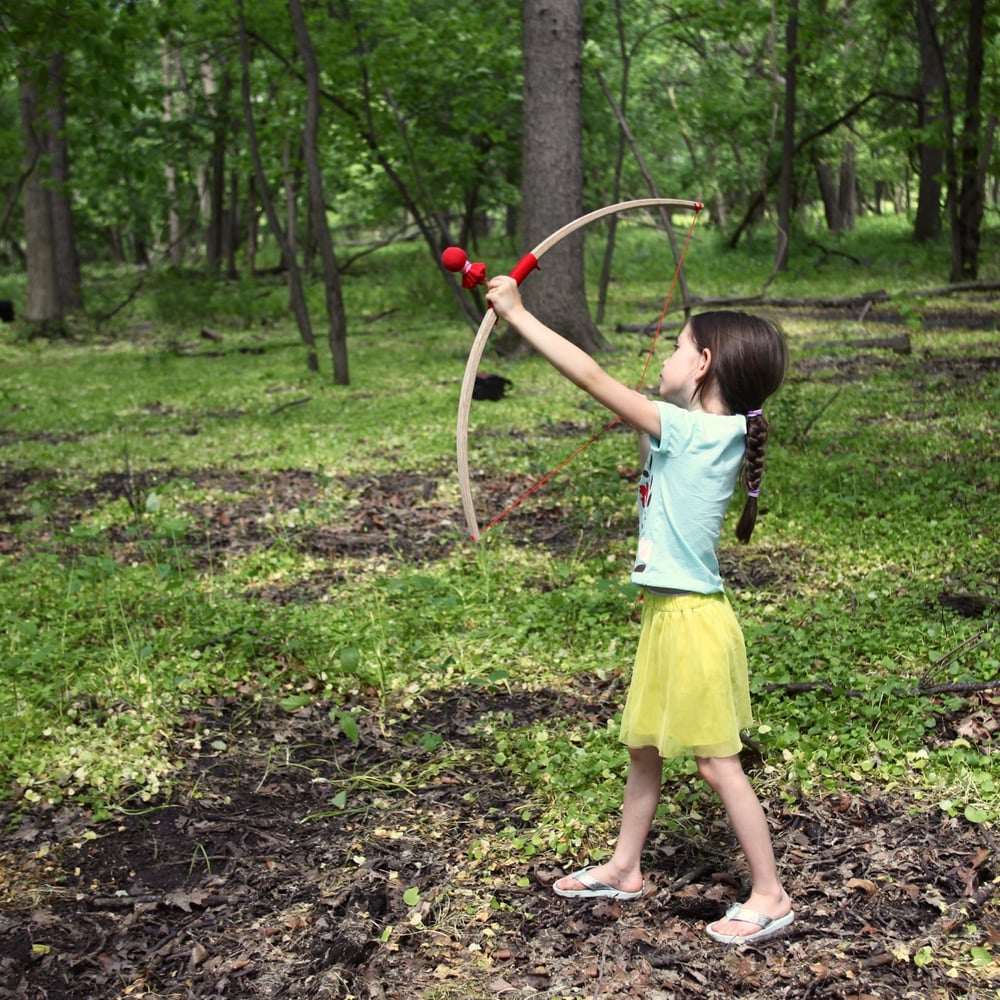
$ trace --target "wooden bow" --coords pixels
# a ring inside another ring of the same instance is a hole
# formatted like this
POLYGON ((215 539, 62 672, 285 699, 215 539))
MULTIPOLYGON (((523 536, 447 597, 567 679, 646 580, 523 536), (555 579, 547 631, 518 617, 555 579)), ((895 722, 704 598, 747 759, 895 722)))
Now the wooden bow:
MULTIPOLYGON (((468 435, 470 411, 474 384, 488 339, 497 322, 497 315, 490 307, 483 318, 471 347, 461 388, 457 418, 456 439, 458 475, 464 516, 471 539, 478 540, 481 536, 473 500, 468 457, 468 435)), ((700 212, 703 203, 695 201, 652 197, 621 202, 600 208, 571 221, 541 241, 530 253, 525 256, 512 273, 520 282, 546 252, 572 233, 595 221, 620 212, 652 207, 681 207, 700 212)))

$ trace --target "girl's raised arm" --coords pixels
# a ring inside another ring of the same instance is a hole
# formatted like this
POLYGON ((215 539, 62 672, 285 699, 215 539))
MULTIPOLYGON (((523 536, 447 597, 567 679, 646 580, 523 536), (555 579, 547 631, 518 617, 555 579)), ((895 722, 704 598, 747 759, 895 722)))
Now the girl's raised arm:
POLYGON ((505 275, 492 278, 488 284, 488 299, 498 316, 516 330, 528 343, 563 375, 617 415, 621 420, 642 432, 658 437, 661 431, 659 412, 654 402, 641 393, 625 385, 610 375, 587 353, 542 323, 524 307, 516 281, 505 275))

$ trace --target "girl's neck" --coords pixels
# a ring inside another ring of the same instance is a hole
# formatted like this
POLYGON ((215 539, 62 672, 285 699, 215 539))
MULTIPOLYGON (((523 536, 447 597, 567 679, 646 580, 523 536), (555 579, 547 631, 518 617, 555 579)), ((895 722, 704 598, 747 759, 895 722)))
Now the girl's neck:
POLYGON ((718 415, 731 415, 731 411, 725 403, 715 385, 705 387, 697 396, 692 399, 687 409, 697 411, 718 415))

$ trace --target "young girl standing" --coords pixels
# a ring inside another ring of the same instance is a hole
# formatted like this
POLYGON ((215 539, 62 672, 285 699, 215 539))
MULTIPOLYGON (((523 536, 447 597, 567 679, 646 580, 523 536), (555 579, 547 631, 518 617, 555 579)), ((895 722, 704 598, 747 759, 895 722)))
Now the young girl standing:
POLYGON ((694 755, 700 776, 719 794, 749 866, 752 884, 749 899, 706 928, 711 938, 724 943, 759 941, 789 925, 795 917, 778 875, 766 816, 739 763, 740 732, 751 724, 747 662, 742 633, 724 592, 716 553, 724 515, 739 477, 749 492, 736 536, 747 542, 755 524, 767 429, 761 405, 782 383, 788 361, 783 336, 771 323, 742 313, 712 312, 693 317, 680 332, 674 353, 661 365, 658 402, 610 377, 592 357, 543 324, 524 308, 516 282, 506 275, 490 279, 488 298, 495 311, 562 374, 638 431, 644 467, 639 488, 639 540, 632 580, 644 588, 641 635, 620 728, 630 756, 620 831, 612 857, 603 863, 560 878, 553 887, 558 895, 579 898, 637 899, 644 889, 640 858, 660 800, 663 758, 694 755))

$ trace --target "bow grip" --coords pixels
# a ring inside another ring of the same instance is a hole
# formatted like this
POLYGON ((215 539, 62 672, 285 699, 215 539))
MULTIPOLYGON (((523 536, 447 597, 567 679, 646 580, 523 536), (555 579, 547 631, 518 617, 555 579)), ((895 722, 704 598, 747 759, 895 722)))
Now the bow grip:
POLYGON ((527 276, 532 271, 538 267, 537 257, 532 253, 529 252, 521 258, 515 266, 510 272, 510 276, 514 278, 519 286, 527 276))

